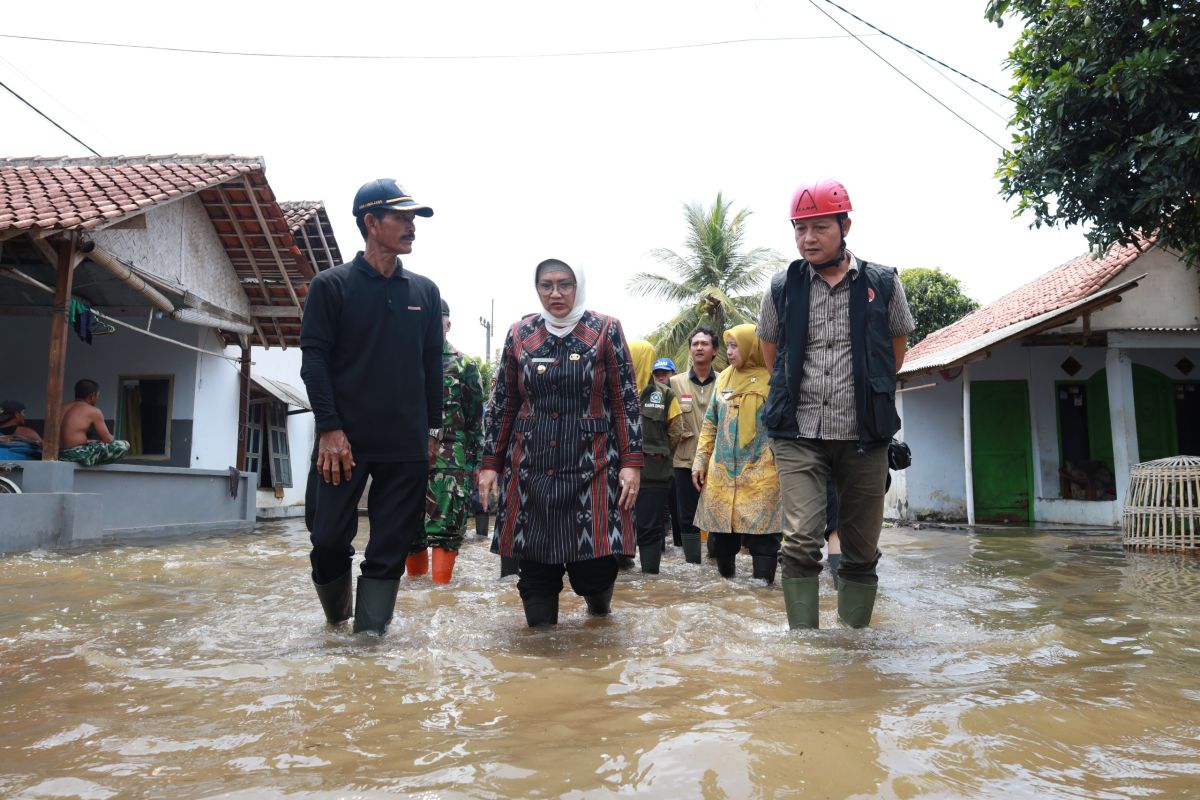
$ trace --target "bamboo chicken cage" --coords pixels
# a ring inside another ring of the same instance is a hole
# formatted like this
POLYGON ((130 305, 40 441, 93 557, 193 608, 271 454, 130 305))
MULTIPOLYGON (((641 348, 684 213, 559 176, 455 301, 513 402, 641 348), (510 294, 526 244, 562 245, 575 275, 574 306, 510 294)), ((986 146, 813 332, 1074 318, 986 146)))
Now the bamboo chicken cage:
POLYGON ((1130 472, 1130 486, 1123 515, 1124 527, 1123 541, 1126 547, 1142 550, 1187 551, 1200 551, 1200 458, 1192 456, 1176 456, 1133 465, 1130 472))

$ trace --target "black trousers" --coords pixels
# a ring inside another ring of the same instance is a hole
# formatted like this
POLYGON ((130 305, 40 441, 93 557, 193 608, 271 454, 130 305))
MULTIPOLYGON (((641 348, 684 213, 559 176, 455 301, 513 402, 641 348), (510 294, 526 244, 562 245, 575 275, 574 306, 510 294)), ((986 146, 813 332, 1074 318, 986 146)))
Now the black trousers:
POLYGON ((669 488, 668 508, 670 513, 670 519, 672 536, 674 543, 678 546, 681 540, 681 534, 682 530, 679 518, 678 507, 677 478, 673 473, 669 488))
POLYGON ((669 487, 643 486, 639 490, 635 503, 634 516, 637 532, 637 547, 644 547, 645 545, 663 541, 665 528, 665 518, 669 493, 669 487))
POLYGON ((612 555, 600 558, 563 564, 544 564, 527 560, 519 560, 518 592, 523 599, 536 596, 557 596, 563 588, 563 575, 567 573, 573 593, 584 597, 604 592, 615 583, 619 569, 617 558, 612 555))
POLYGON ((714 539, 715 553, 719 558, 723 557, 736 556, 744 544, 753 556, 764 556, 777 557, 780 549, 782 534, 759 534, 715 533, 710 532, 709 536, 714 539))
POLYGON ((677 502, 676 509, 678 520, 682 533, 687 534, 696 534, 700 531, 694 524, 694 520, 700 495, 692 483, 692 474, 690 468, 674 468, 674 483, 677 502))
POLYGON ((336 579, 350 569, 355 551, 352 545, 358 526, 357 508, 369 475, 372 479, 368 497, 370 533, 361 568, 362 577, 381 579, 399 579, 403 574, 405 561, 412 541, 423 534, 428 468, 427 462, 358 462, 353 469, 350 478, 336 486, 325 481, 312 465, 306 490, 306 518, 313 548, 310 557, 314 582, 324 584, 336 579))

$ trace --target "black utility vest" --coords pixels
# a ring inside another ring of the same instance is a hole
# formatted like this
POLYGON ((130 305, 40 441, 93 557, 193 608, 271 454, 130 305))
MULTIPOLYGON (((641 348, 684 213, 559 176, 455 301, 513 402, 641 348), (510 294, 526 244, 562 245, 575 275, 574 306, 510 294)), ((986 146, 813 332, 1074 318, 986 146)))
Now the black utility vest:
MULTIPOLYGON (((896 272, 894 268, 878 266, 859 260, 859 276, 850 283, 849 315, 859 450, 888 444, 900 427, 900 420, 895 407, 896 369, 888 313, 896 272)), ((780 326, 775 363, 763 419, 772 438, 799 438, 796 414, 807 343, 810 291, 813 274, 811 266, 801 258, 773 277, 770 292, 780 326)))

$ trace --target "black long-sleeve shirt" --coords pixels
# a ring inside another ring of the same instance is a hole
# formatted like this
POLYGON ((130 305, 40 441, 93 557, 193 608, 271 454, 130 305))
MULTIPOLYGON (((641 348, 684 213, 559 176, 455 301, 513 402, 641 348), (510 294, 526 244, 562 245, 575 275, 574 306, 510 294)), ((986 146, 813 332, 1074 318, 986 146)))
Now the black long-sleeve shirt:
POLYGON ((301 330, 302 374, 319 433, 343 429, 357 461, 426 461, 428 429, 440 427, 442 416, 442 328, 439 289, 431 280, 404 269, 400 262, 391 278, 385 278, 366 262, 361 251, 353 261, 318 274, 310 283, 301 330))

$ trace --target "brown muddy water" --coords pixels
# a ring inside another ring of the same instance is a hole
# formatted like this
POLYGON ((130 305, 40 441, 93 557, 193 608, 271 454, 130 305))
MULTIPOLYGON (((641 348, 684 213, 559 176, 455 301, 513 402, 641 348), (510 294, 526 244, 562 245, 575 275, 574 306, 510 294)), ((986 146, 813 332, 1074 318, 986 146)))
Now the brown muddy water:
POLYGON ((722 581, 711 563, 694 568, 671 548, 659 577, 621 574, 611 620, 588 619, 580 599, 566 591, 557 630, 526 630, 513 578, 502 579, 483 539, 470 538, 450 587, 404 580, 393 627, 383 640, 327 628, 307 577, 307 539, 301 523, 264 524, 252 535, 78 552, 38 552, 0 558, 0 796, 18 798, 376 798, 833 797, 1172 798, 1200 796, 1200 558, 1123 552, 1117 534, 1019 530, 987 533, 896 528, 884 531, 883 587, 872 630, 836 629, 833 591, 824 584, 821 632, 788 632, 779 591, 748 579, 749 558, 741 555, 737 580, 722 581))

